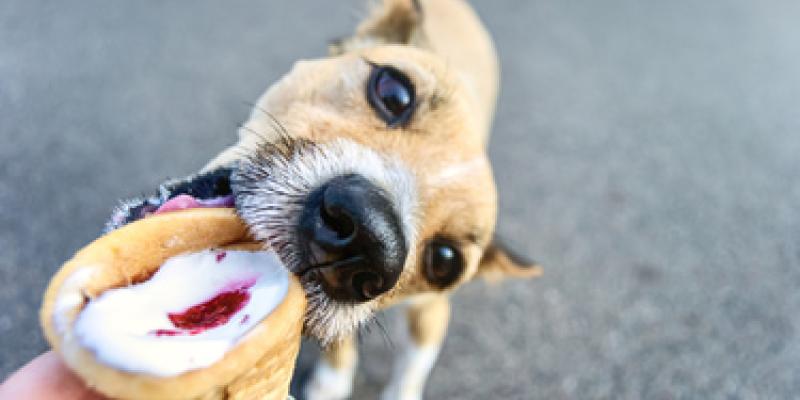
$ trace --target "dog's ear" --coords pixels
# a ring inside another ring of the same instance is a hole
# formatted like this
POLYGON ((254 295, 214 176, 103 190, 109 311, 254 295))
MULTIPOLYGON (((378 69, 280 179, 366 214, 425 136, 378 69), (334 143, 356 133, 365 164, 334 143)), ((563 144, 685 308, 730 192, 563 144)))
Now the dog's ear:
POLYGON ((540 276, 543 272, 542 268, 535 262, 510 249, 505 242, 495 236, 493 242, 486 248, 480 262, 477 275, 489 281, 498 281, 507 278, 532 278, 540 276))
POLYGON ((412 44, 420 40, 419 27, 422 21, 423 11, 418 0, 384 0, 375 7, 368 18, 361 23, 352 37, 332 41, 329 47, 329 54, 338 55, 360 48, 373 46, 377 44, 412 44))

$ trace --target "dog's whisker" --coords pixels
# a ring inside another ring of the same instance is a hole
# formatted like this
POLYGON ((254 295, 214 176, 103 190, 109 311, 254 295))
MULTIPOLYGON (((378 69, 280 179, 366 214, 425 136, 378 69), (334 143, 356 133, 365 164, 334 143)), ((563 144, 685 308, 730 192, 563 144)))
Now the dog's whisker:
POLYGON ((269 117, 273 123, 277 125, 278 126, 280 131, 284 136, 284 137, 289 138, 290 136, 289 132, 285 125, 281 122, 271 113, 264 111, 269 117))
POLYGON ((289 133, 285 126, 275 117, 275 115, 265 109, 256 103, 246 102, 251 106, 253 110, 257 110, 264 114, 264 115, 268 117, 272 124, 280 128, 276 130, 281 136, 289 138, 289 133))
POLYGON ((263 142, 269 142, 270 140, 267 134, 257 131, 254 129, 250 127, 245 124, 241 124, 237 126, 240 128, 238 129, 243 129, 255 135, 263 142))
POLYGON ((394 343, 389 333, 384 324, 381 320, 384 316, 383 314, 377 314, 371 321, 378 327, 384 342, 384 345, 390 349, 394 349, 395 347, 394 343))

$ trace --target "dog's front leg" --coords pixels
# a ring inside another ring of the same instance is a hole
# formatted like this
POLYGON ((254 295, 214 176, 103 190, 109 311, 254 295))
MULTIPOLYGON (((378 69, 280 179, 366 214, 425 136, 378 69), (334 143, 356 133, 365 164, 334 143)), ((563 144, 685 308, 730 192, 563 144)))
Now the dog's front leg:
POLYGON ((427 378, 437 358, 448 326, 450 311, 449 299, 444 295, 437 296, 423 301, 412 303, 407 311, 407 316, 410 340, 404 347, 401 354, 396 359, 392 376, 390 381, 383 393, 382 400, 421 400, 427 378))
POLYGON ((305 388, 305 395, 307 400, 339 400, 348 398, 351 394, 357 361, 357 352, 353 336, 335 343, 325 349, 313 372, 308 383, 305 388))

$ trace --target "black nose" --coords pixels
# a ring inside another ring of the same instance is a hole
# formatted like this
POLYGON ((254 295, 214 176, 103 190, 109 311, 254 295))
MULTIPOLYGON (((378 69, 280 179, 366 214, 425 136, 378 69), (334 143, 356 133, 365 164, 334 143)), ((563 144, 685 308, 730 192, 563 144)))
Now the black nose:
POLYGON ((394 287, 401 273, 407 254, 406 244, 398 217, 386 193, 361 175, 351 174, 334 178, 309 195, 300 219, 299 228, 299 239, 301 248, 305 249, 307 261, 311 272, 316 273, 320 283, 328 296, 336 300, 362 302, 372 299, 394 287))

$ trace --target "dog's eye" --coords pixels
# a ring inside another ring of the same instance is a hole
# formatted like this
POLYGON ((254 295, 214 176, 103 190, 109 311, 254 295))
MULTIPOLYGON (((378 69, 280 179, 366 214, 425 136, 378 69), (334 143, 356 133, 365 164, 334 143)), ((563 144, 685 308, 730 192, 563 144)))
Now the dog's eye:
POLYGON ((427 280, 436 287, 443 288, 453 283, 460 277, 464 267, 463 257, 456 247, 449 241, 442 239, 435 239, 426 246, 424 257, 424 270, 427 280))
POLYGON ((392 128, 406 124, 412 115, 415 105, 415 92, 412 84, 408 77, 398 70, 389 66, 376 66, 372 71, 367 87, 367 98, 369 103, 379 116, 392 128))

